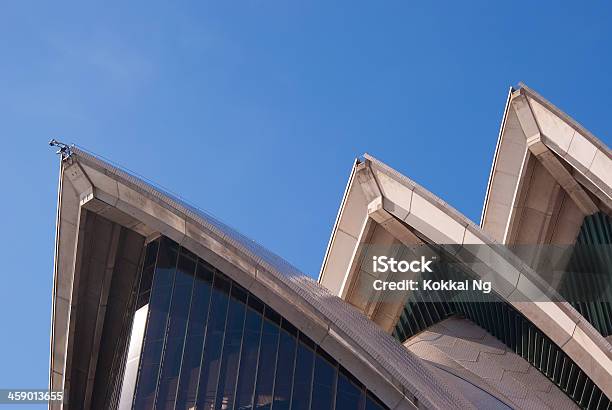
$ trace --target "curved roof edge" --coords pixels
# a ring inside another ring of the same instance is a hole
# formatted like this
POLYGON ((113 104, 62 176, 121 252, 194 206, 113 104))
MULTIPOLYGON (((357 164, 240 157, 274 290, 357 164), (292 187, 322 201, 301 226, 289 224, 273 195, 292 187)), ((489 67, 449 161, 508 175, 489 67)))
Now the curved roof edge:
POLYGON ((51 388, 63 387, 65 373, 69 374, 72 323, 77 306, 71 303, 73 283, 76 271, 75 258, 78 258, 79 214, 84 209, 115 220, 124 226, 146 235, 156 231, 169 237, 219 268, 284 316, 332 355, 392 409, 410 408, 416 405, 431 408, 470 407, 470 403, 457 391, 440 380, 415 356, 409 353, 394 339, 379 328, 362 314, 309 278, 286 261, 207 214, 189 205, 172 195, 74 146, 71 154, 62 163, 62 179, 60 196, 71 200, 60 201, 56 242, 57 250, 54 270, 53 319, 51 339, 51 388), (66 189, 70 184, 74 190, 66 189))
POLYGON ((495 166, 499 153, 502 136, 507 117, 508 109, 514 89, 513 87, 510 87, 508 91, 503 115, 502 120, 500 124, 493 160, 491 164, 485 197, 481 213, 480 221, 479 225, 482 226, 484 218, 491 189, 491 181, 493 177, 495 166))
POLYGON ((578 219, 580 215, 589 215, 602 210, 607 213, 612 213, 612 150, 580 124, 526 85, 520 82, 518 90, 511 89, 506 103, 482 209, 480 226, 499 242, 506 243, 523 242, 527 243, 551 240, 559 243, 570 244, 575 240, 576 223, 557 228, 558 223, 547 218, 548 214, 556 212, 565 212, 563 219, 578 219), (524 212, 529 212, 530 224, 545 227, 546 231, 541 238, 525 232, 521 235, 519 231, 524 212), (562 195, 567 195, 575 206, 567 205, 560 211, 562 195), (530 186, 535 193, 530 195, 530 186))
POLYGON ((587 129, 567 114, 524 83, 520 81, 518 90, 522 90, 528 94, 565 121, 573 128, 584 136, 600 150, 610 158, 612 158, 612 154, 610 151, 609 147, 587 129))
MULTIPOLYGON (((332 236, 332 245, 327 260, 335 260, 335 265, 325 264, 321 282, 335 293, 346 297, 347 284, 359 258, 359 246, 364 240, 365 227, 370 219, 389 227, 392 220, 398 220, 416 229, 436 244, 472 244, 495 245, 496 241, 479 227, 444 201, 415 182, 370 155, 364 154, 365 162, 358 164, 351 174, 351 186, 332 236), (341 235, 345 235, 348 239, 344 240, 341 235)), ((612 347, 568 302, 554 302, 539 290, 545 285, 529 266, 508 250, 495 246, 488 255, 480 260, 487 268, 475 273, 488 276, 496 293, 532 322, 568 355, 608 397, 612 397, 612 347), (532 302, 525 302, 525 296, 529 297, 532 302)))
POLYGON ((337 214, 328 243, 320 270, 317 282, 322 284, 323 277, 328 261, 332 248, 334 239, 339 226, 346 203, 348 201, 349 191, 351 187, 357 166, 360 162, 360 158, 355 158, 343 195, 337 214))

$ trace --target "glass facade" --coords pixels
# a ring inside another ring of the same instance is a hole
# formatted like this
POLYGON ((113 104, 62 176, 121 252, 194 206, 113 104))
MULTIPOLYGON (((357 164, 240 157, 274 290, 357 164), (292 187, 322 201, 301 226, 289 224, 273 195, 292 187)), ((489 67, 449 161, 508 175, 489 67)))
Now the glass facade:
POLYGON ((146 328, 139 361, 132 362, 138 369, 133 401, 127 406, 136 409, 266 409, 275 410, 304 409, 373 410, 387 408, 354 377, 316 344, 275 311, 228 277, 174 242, 162 237, 148 244, 140 281, 136 311, 147 311, 146 328))

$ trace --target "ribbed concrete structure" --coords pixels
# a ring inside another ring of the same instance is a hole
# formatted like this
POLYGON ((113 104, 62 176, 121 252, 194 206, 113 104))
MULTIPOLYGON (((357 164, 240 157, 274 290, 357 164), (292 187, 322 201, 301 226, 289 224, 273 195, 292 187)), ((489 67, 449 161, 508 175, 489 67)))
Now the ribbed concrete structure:
MULTIPOLYGON (((97 367, 111 368, 118 357, 109 353, 108 363, 100 363, 99 351, 120 349, 102 336, 111 328, 120 324, 121 314, 109 321, 107 299, 100 297, 118 278, 114 265, 105 262, 109 257, 96 258, 82 246, 89 241, 101 249, 96 254, 117 253, 112 241, 98 242, 85 227, 91 219, 103 218, 110 231, 132 235, 139 244, 160 234, 174 240, 228 275, 273 308, 332 356, 352 373, 389 408, 449 408, 453 406, 472 407, 461 393, 438 378, 414 355, 409 353, 396 341, 355 309, 300 272, 282 259, 213 218, 128 173, 74 147, 62 159, 61 166, 54 287, 53 322, 51 344, 51 372, 50 387, 55 390, 65 389, 65 403, 53 406, 59 408, 106 407, 114 395, 105 386, 117 382, 106 378, 101 386, 97 367), (100 277, 99 270, 107 272, 100 277)), ((131 254, 137 261, 140 257, 140 249, 137 244, 131 254)), ((116 329, 113 333, 121 336, 126 329, 116 329)))
POLYGON ((326 400, 340 410, 340 397, 356 409, 453 408, 609 408, 612 395, 612 347, 608 339, 612 326, 609 301, 577 303, 568 299, 584 279, 564 272, 558 294, 540 275, 538 260, 530 252, 516 253, 517 245, 568 245, 597 246, 605 250, 598 264, 577 256, 568 264, 598 270, 612 278, 606 258, 611 258, 612 156, 608 147, 528 87, 510 90, 494 159, 480 227, 432 193, 367 153, 354 163, 323 262, 318 283, 276 255, 205 212, 191 206, 168 192, 79 148, 63 146, 61 156, 54 275, 50 374, 50 389, 64 391, 65 402, 52 404, 51 408, 163 408, 179 406, 181 386, 198 393, 186 408, 236 408, 243 378, 230 352, 255 352, 247 407, 311 408, 326 400), (491 282, 492 292, 474 299, 435 300, 425 292, 406 292, 398 298, 372 288, 375 280, 390 280, 392 276, 368 268, 372 249, 385 249, 396 256, 415 246, 454 260, 457 278, 476 278, 491 282), (197 341, 196 386, 181 369, 190 362, 187 348, 192 321, 206 330, 197 341), (260 323, 256 341, 247 337, 247 315, 260 323), (289 354, 286 346, 295 346, 289 370, 276 360, 289 354), (206 313, 200 312, 196 289, 208 297, 206 313), (289 397, 275 383, 279 376, 289 383, 289 397), (308 382, 298 380, 299 369, 307 369, 308 382), (264 372, 275 376, 268 386, 264 372))
MULTIPOLYGON (((524 86, 510 92, 491 174, 481 227, 474 224, 442 200, 408 178, 367 154, 355 161, 321 269, 319 282, 362 311, 383 328, 403 341, 454 315, 466 317, 494 336, 548 379, 560 404, 565 394, 583 408, 607 408, 612 396, 612 347, 598 329, 607 329, 607 316, 596 309, 606 312, 609 302, 594 305, 570 304, 549 288, 538 272, 535 259, 512 253, 513 245, 574 244, 578 241, 593 243, 593 238, 599 238, 597 245, 608 246, 605 221, 609 219, 612 166, 610 151, 606 146, 533 91, 524 86), (465 265, 472 275, 491 281, 495 294, 480 301, 441 303, 425 300, 423 293, 407 294, 404 302, 372 288, 373 281, 390 279, 387 274, 373 273, 364 261, 371 247, 395 249, 393 256, 410 247, 430 245, 454 252, 461 249, 455 257, 465 265)), ((532 401, 512 402, 511 407, 530 408, 540 401, 534 391, 532 401)))

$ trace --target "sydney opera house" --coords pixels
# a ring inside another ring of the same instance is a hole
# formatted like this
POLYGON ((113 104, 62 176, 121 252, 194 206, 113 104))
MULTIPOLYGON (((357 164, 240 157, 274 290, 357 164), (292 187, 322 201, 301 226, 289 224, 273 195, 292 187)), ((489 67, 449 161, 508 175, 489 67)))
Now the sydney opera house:
POLYGON ((50 390, 64 391, 64 402, 51 402, 50 409, 360 409, 612 409, 612 153, 605 144, 527 86, 509 90, 479 226, 432 193, 368 154, 355 160, 322 263, 318 281, 201 210, 75 146, 59 144, 61 158, 55 248, 50 371, 50 390), (434 260, 434 279, 480 280, 490 284, 491 292, 429 292, 419 289, 388 293, 372 284, 397 280, 395 272, 372 269, 372 258, 382 254, 400 259, 434 260))

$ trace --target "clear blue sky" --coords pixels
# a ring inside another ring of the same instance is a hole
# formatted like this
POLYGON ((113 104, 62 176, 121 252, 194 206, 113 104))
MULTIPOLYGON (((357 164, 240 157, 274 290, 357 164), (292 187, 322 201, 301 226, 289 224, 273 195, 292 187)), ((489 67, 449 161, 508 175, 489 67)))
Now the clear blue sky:
POLYGON ((23 0, 0 4, 0 133, 3 148, 2 247, 0 387, 43 387, 47 386, 53 250, 58 162, 47 142, 52 137, 84 146, 169 188, 270 248, 313 276, 317 274, 354 157, 368 151, 437 194, 477 223, 508 87, 522 80, 578 120, 610 146, 612 101, 612 13, 605 1, 585 2, 463 2, 361 1, 331 2, 327 1, 117 2, 94 6, 89 3, 30 2, 23 0))

